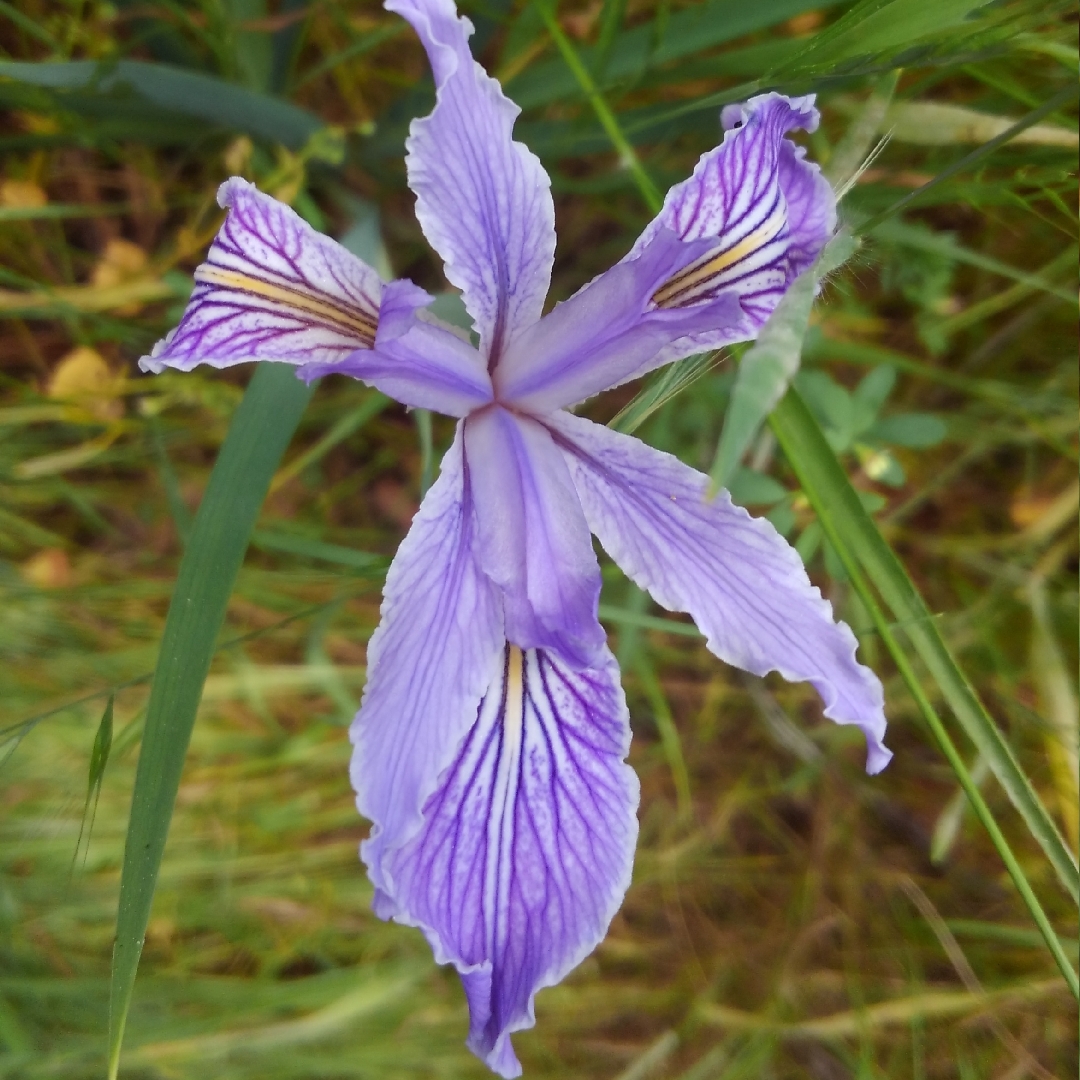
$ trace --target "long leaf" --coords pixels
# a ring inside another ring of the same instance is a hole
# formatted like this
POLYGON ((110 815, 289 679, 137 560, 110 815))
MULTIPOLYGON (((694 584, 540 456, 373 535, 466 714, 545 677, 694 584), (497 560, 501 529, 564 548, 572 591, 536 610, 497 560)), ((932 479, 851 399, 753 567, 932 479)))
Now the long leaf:
POLYGON ((290 367, 266 364, 258 366, 232 422, 201 503, 181 565, 167 618, 150 698, 134 788, 121 881, 110 995, 109 1078, 115 1080, 123 1035, 157 878, 183 765, 202 690, 233 584, 269 485, 313 391, 298 380, 290 367))
POLYGON ((1050 861, 1066 890, 1076 902, 1080 896, 1080 876, 1076 860, 1016 759, 1007 741, 980 701, 940 635, 935 620, 905 570, 867 512, 798 393, 791 389, 772 414, 771 424, 807 496, 817 507, 826 532, 831 526, 863 568, 941 690, 962 728, 978 749, 1050 861))
MULTIPOLYGON (((956 747, 922 687, 920 679, 897 642, 886 617, 864 578, 864 568, 886 599, 896 591, 887 580, 883 589, 877 549, 882 547, 896 564, 918 604, 908 604, 912 622, 904 627, 910 638, 932 623, 919 596, 864 510, 858 516, 869 524, 879 543, 867 543, 864 527, 850 529, 852 503, 862 505, 811 414, 793 387, 773 413, 773 428, 827 534, 923 716, 1000 855, 1074 996, 1080 999, 1080 981, 1029 882, 956 747), (922 606, 924 623, 915 607, 922 606)), ((951 663, 951 656, 942 641, 939 646, 951 663)), ((1001 738, 988 716, 986 721, 1001 738)), ((993 740, 981 739, 980 748, 993 740)), ((993 761, 984 750, 984 755, 993 768, 993 761)), ((947 689, 946 698, 956 711, 947 689)))
POLYGON ((230 83, 211 75, 157 63, 124 59, 111 64, 85 60, 52 62, 22 62, 0 61, 0 75, 26 84, 63 91, 114 93, 127 90, 164 111, 187 116, 283 145, 291 149, 300 149, 324 124, 319 118, 305 109, 273 96, 230 83))

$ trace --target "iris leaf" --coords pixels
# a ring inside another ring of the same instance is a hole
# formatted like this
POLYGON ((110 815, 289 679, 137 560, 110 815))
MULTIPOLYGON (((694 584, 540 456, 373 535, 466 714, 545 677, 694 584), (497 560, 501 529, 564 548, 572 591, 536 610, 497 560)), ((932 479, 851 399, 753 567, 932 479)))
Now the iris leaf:
POLYGON ((125 1024, 168 829, 199 701, 233 584, 271 480, 312 393, 287 366, 259 365, 235 414, 198 511, 179 571, 176 588, 169 609, 151 691, 132 800, 122 875, 110 991, 109 1078, 115 1080, 125 1024))

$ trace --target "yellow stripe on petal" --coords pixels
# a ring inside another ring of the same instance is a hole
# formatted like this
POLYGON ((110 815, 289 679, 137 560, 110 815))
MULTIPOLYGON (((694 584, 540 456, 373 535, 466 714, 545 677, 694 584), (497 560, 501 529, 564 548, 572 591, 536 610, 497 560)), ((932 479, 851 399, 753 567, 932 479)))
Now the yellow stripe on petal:
POLYGON ((706 291, 702 286, 712 286, 727 271, 748 258, 774 240, 784 227, 786 218, 783 207, 778 206, 765 221, 741 240, 725 249, 708 253, 686 267, 657 290, 651 298, 657 307, 674 307, 693 298, 690 294, 706 291))
POLYGON ((505 694, 505 705, 503 721, 504 734, 510 745, 520 738, 523 730, 524 687, 523 682, 523 652, 517 645, 509 645, 507 659, 505 694))
POLYGON ((316 321, 357 336, 359 346, 370 348, 374 342, 377 325, 377 314, 370 313, 358 307, 345 306, 327 296, 317 296, 296 288, 271 282, 246 274, 206 263, 198 266, 193 277, 198 282, 259 297, 283 309, 285 313, 316 321))

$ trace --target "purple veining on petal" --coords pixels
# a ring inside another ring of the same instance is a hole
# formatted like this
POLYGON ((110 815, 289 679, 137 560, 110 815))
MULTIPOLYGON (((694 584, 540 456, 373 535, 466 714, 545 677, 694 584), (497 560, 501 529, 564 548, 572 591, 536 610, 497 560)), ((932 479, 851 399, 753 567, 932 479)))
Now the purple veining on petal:
POLYGON ((616 662, 606 650, 594 669, 574 670, 552 653, 507 647, 503 663, 482 702, 474 724, 424 808, 424 828, 408 844, 386 856, 379 912, 425 931, 439 963, 453 963, 461 973, 471 1012, 469 1047, 503 1078, 521 1074, 509 1034, 534 1025, 533 999, 538 989, 557 983, 599 944, 629 884, 637 827, 638 782, 625 760, 631 734, 616 662))
POLYGON ((482 359, 473 346, 450 327, 440 324, 424 310, 433 297, 407 280, 398 280, 385 286, 376 337, 372 348, 353 351, 343 358, 305 365, 297 374, 308 381, 332 373, 342 373, 364 381, 405 405, 429 409, 456 417, 463 417, 491 402, 493 394, 490 376, 482 359))
POLYGON ((500 398, 537 414, 569 406, 651 370, 665 347, 690 333, 740 325, 744 314, 734 292, 690 307, 658 308, 649 301, 656 289, 690 258, 712 247, 712 240, 684 242, 667 228, 659 228, 634 259, 615 265, 520 335, 514 341, 492 376, 500 398))
POLYGON ((735 324, 692 333, 664 350, 661 362, 754 337, 795 277, 811 264, 835 228, 835 198, 816 165, 804 161, 804 152, 784 136, 794 128, 815 129, 819 118, 811 97, 788 98, 773 92, 724 109, 722 119, 726 132, 722 145, 702 156, 691 178, 670 189, 660 214, 645 230, 627 258, 634 258, 662 227, 672 229, 684 240, 712 239, 708 252, 690 257, 678 273, 657 290, 654 299, 660 307, 690 306, 731 291, 739 295, 744 317, 735 324))
POLYGON ((475 501, 477 557, 482 568, 503 594, 506 639, 522 648, 545 647, 558 649, 568 661, 586 668, 605 648, 605 634, 597 619, 600 575, 589 532, 564 462, 546 429, 534 420, 495 406, 472 416, 465 423, 465 449, 475 501))
POLYGON ((446 276, 461 292, 481 338, 481 351, 493 366, 506 343, 540 316, 549 283, 555 245, 554 215, 549 178, 535 155, 512 139, 512 126, 520 111, 472 58, 468 46, 472 23, 458 16, 452 0, 391 0, 384 6, 408 19, 426 47, 436 82, 436 107, 429 117, 412 122, 406 144, 409 185, 417 197, 416 215, 428 240, 444 259, 446 276))
POLYGON ((831 606, 810 582, 799 556, 766 520, 753 518, 723 491, 714 500, 706 499, 709 478, 643 443, 565 412, 545 418, 563 450, 590 528, 624 572, 667 610, 688 612, 706 636, 709 649, 726 662, 761 676, 774 669, 790 681, 810 681, 823 699, 825 714, 836 722, 861 726, 868 743, 867 771, 879 772, 892 756, 882 743, 886 727, 882 686, 874 674, 855 659, 857 641, 847 624, 834 622, 831 606))
POLYGON ((204 262, 195 271, 196 284, 181 323, 139 363, 144 370, 158 372, 169 366, 185 371, 203 362, 222 368, 246 361, 269 360, 296 364, 337 359, 371 345, 376 334, 382 285, 376 272, 332 240, 314 230, 288 206, 260 192, 247 181, 235 177, 222 184, 217 197, 229 213, 204 262))
POLYGON ((475 719, 478 705, 500 665, 504 642, 499 595, 475 561, 473 511, 460 429, 443 461, 441 474, 425 498, 388 572, 379 626, 368 645, 368 678, 362 702, 350 732, 355 747, 350 771, 360 812, 374 823, 371 835, 360 850, 375 886, 382 887, 385 854, 407 842, 421 826, 421 810, 475 719))

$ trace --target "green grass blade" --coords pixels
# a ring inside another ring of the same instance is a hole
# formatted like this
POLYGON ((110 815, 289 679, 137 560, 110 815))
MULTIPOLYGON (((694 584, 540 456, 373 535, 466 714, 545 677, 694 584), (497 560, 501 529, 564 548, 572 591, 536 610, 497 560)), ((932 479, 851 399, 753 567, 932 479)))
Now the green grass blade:
MULTIPOLYGON (((954 743, 925 693, 920 680, 900 646, 863 573, 863 565, 888 601, 886 591, 878 580, 880 570, 872 554, 868 559, 863 531, 847 529, 852 502, 862 505, 797 391, 792 388, 774 412, 774 429, 788 459, 795 469, 826 533, 841 559, 880 636, 975 811, 994 844, 1074 996, 1080 999, 1080 981, 1030 884, 954 743)), ((863 510, 860 516, 873 524, 863 510)), ((878 534, 880 545, 890 551, 878 534)), ((904 627, 910 637, 914 628, 904 627)))
POLYGON ((1016 759, 1010 747, 953 658, 927 606, 865 508, 800 396, 792 389, 772 413, 771 424, 808 498, 815 506, 826 533, 834 532, 863 568, 941 690, 960 725, 982 755, 1053 866, 1064 887, 1075 901, 1080 897, 1080 877, 1076 860, 1016 759))
POLYGON ((291 367, 259 364, 232 422, 201 503, 181 565, 167 618, 151 693, 133 793, 121 882, 110 992, 109 1045, 109 1079, 116 1080, 123 1035, 163 851, 186 752, 202 690, 230 594, 269 484, 313 391, 297 379, 291 367))

